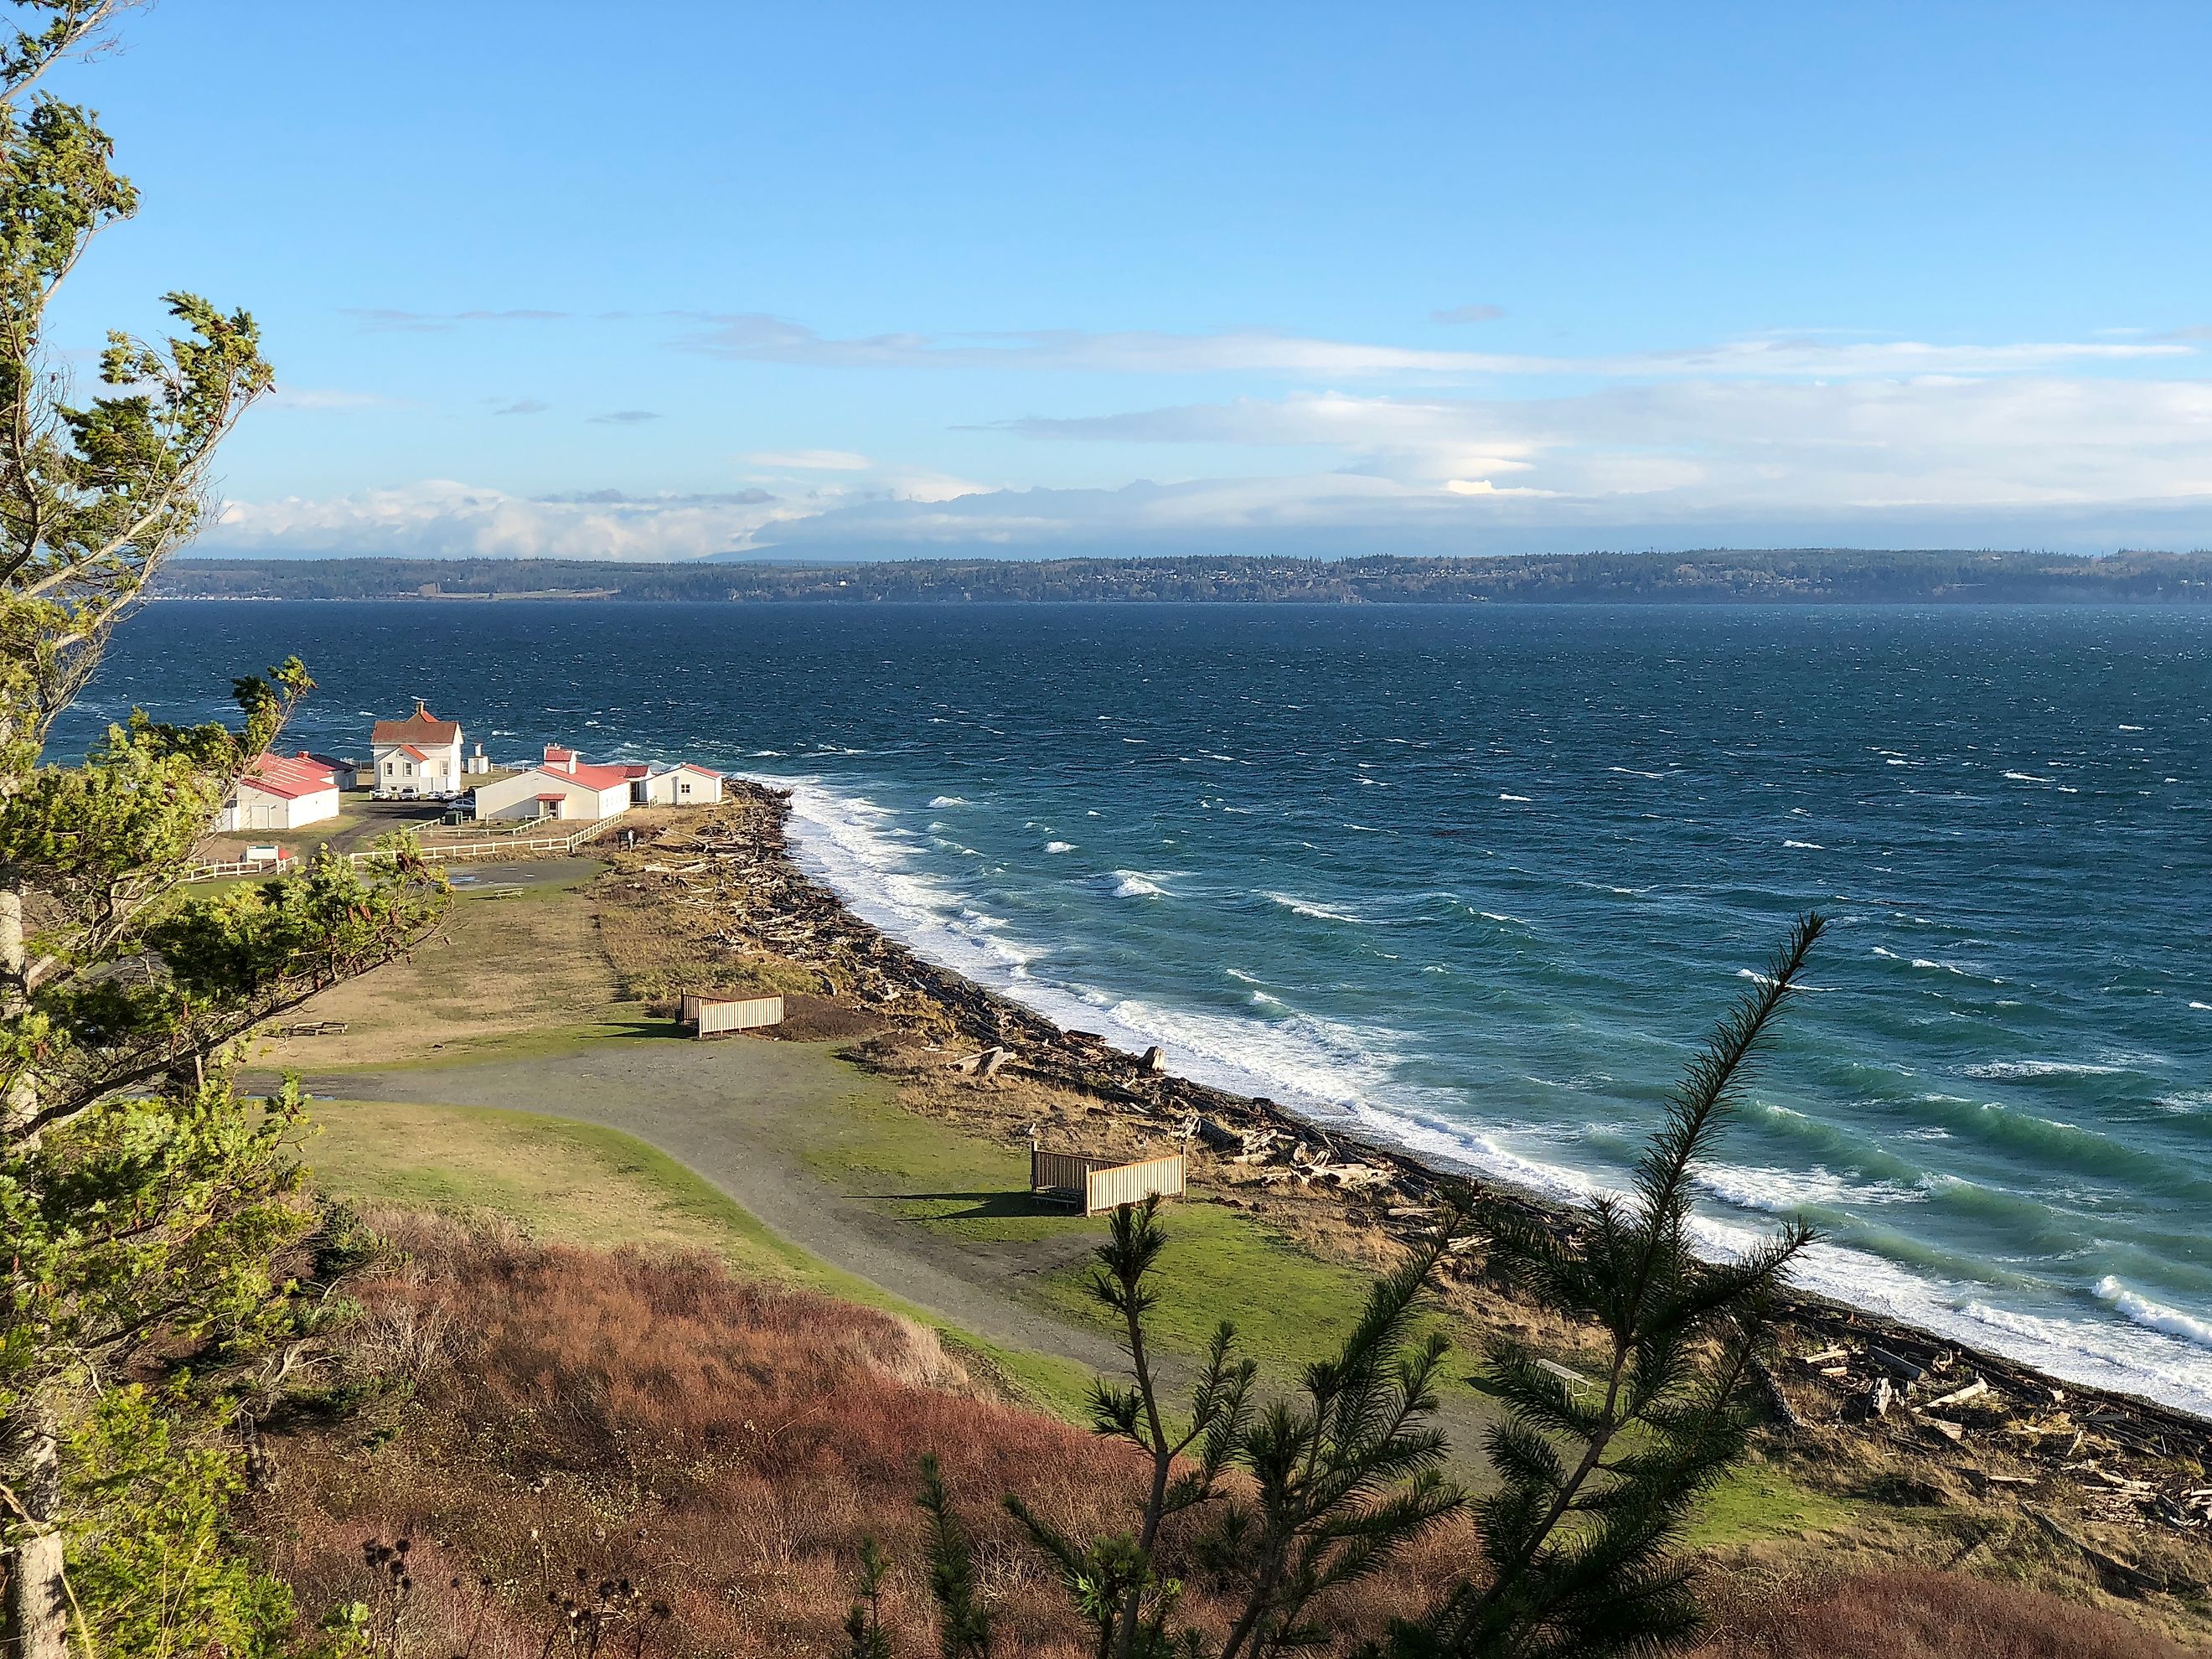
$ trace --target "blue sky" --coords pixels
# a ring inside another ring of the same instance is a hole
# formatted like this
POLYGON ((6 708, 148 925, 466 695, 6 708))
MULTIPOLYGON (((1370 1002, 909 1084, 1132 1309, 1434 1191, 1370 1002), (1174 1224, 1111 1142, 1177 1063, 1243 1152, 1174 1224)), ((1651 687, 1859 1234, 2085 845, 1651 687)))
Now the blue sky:
POLYGON ((124 50, 56 81, 102 111, 146 208, 98 246, 56 314, 65 344, 155 322, 155 295, 183 285, 261 318, 282 386, 232 441, 210 551, 673 557, 1255 551, 1333 554, 1788 544, 2212 545, 2212 7, 2167 5, 766 7, 171 0, 125 25, 124 50))

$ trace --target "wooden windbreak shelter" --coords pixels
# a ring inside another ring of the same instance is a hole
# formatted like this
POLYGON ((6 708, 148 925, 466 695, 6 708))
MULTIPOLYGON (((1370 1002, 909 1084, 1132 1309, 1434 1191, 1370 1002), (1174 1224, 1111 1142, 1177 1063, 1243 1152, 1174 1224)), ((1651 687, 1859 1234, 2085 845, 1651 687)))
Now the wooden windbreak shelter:
POLYGON ((1181 1196, 1185 1191, 1186 1160, 1181 1153, 1128 1162, 1049 1151, 1032 1146, 1031 1181, 1033 1195, 1047 1201, 1079 1205, 1086 1216, 1108 1212, 1124 1204, 1138 1203, 1151 1195, 1181 1196))
POLYGON ((682 996, 678 1019, 678 1025, 696 1038, 708 1038, 781 1024, 785 1018, 784 1000, 781 994, 744 997, 687 993, 682 996))

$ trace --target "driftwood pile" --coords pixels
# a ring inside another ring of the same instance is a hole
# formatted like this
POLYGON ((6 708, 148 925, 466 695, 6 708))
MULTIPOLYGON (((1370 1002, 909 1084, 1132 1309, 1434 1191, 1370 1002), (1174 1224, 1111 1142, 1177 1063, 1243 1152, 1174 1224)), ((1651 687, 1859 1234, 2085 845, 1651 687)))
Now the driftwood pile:
MULTIPOLYGON (((626 870, 678 905, 713 907, 725 946, 766 951, 820 973, 824 992, 962 1051, 946 1063, 984 1086, 1018 1075, 1146 1120, 1163 1137, 1202 1146, 1261 1183, 1334 1193, 1374 1225, 1403 1239, 1419 1236, 1431 1221, 1445 1177, 1394 1151, 1302 1121, 1264 1097, 1242 1097, 1164 1073, 1158 1049, 1131 1056, 1094 1033, 1061 1030, 1036 1013, 920 957, 865 922, 796 866, 785 841, 788 798, 781 792, 733 781, 726 806, 697 831, 670 830, 626 870)), ((1832 1303, 1795 1298, 1782 1313, 1784 1345, 1798 1353, 1761 1384, 1778 1425, 1792 1430, 1819 1424, 1873 1434, 1953 1466, 1983 1494, 2075 1492, 2076 1510, 2097 1519, 2179 1529, 2212 1540, 2212 1425, 2147 1401, 2051 1382, 2027 1368, 1832 1303), (2033 1473, 1980 1468, 2009 1457, 2033 1473)), ((1486 1196, 1567 1240, 1581 1231, 1571 1211, 1489 1188, 1486 1196)), ((2097 1559, 2100 1553, 2061 1530, 2055 1534, 2097 1559)), ((1480 1271, 1472 1250, 1461 1252, 1461 1271, 1480 1271)))

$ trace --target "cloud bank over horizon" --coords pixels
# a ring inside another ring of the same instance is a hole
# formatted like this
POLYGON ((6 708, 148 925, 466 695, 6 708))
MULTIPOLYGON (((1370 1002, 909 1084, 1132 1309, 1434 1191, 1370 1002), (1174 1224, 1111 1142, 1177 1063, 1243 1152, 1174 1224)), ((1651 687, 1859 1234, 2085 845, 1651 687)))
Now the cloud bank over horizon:
MULTIPOLYGON (((441 477, 331 494, 228 501, 198 550, 235 556, 539 556, 640 561, 787 554, 806 558, 1277 550, 1321 555, 1733 545, 2026 545, 2079 551, 2212 545, 2212 390, 2201 348, 2183 337, 1977 344, 1775 336, 1686 349, 1572 358, 1504 356, 1233 331, 1206 336, 1051 331, 933 338, 909 333, 830 339, 798 324, 751 315, 684 320, 662 349, 829 373, 958 374, 1010 403, 1039 380, 1108 412, 1012 415, 944 424, 938 436, 987 450, 1003 476, 975 478, 830 445, 738 451, 721 459, 720 490, 537 492, 441 477), (1162 388, 1184 374, 1245 388, 1212 401, 1145 402, 1114 397, 1115 387, 1162 388)), ((659 428, 684 417, 639 408, 584 416, 598 427, 659 428)), ((535 310, 453 313, 439 327, 561 320, 535 310)), ((362 410, 328 392, 288 404, 282 419, 362 410)), ((495 415, 544 412, 542 400, 491 398, 495 415)))

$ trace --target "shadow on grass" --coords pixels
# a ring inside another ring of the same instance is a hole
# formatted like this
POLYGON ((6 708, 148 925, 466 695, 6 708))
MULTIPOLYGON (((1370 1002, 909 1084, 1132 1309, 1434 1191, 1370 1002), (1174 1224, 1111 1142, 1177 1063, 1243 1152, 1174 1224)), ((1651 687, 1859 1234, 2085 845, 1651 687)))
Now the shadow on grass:
POLYGON ((916 1218, 934 1221, 964 1219, 1042 1218, 1084 1219, 1080 1214, 1068 1205, 1043 1202, 1024 1190, 987 1190, 983 1191, 896 1192, 866 1193, 853 1194, 864 1200, 911 1205, 961 1205, 967 1207, 937 1211, 916 1218))

